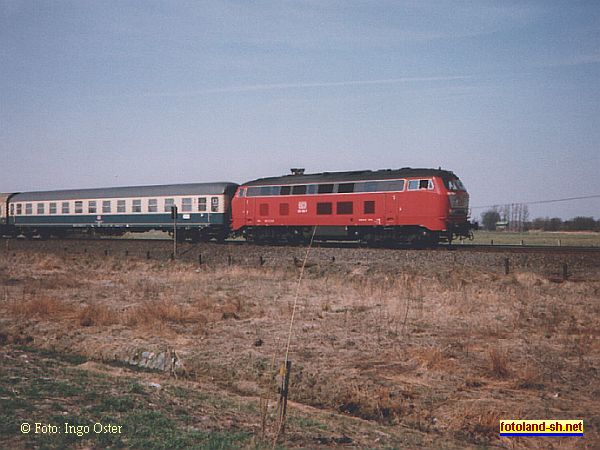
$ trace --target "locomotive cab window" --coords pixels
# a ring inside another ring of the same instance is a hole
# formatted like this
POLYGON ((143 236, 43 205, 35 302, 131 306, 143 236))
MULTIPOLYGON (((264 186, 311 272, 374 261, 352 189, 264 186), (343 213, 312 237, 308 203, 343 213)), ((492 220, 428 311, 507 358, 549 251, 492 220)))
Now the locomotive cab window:
POLYGON ((57 212, 57 203, 53 202, 52 201, 49 205, 49 214, 56 214, 57 212))
POLYGON ((246 189, 240 189, 237 196, 240 197, 244 197, 245 195, 246 189))

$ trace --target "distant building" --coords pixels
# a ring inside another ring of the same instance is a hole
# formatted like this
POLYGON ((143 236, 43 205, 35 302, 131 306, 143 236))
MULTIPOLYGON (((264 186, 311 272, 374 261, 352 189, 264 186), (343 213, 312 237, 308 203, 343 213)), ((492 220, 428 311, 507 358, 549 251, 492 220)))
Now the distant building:
POLYGON ((509 222, 507 221, 498 221, 500 222, 496 222, 496 231, 504 231, 508 230, 509 226, 509 222))

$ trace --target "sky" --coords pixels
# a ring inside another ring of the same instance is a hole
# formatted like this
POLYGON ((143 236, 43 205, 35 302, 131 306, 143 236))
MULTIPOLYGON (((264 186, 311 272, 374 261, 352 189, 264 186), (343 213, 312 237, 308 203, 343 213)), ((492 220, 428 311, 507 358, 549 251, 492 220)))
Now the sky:
MULTIPOLYGON (((475 219, 484 209, 477 206, 600 195, 600 1, 435 1, 405 0, 221 1, 0 0, 0 192, 216 181, 241 182, 289 173, 290 167, 303 167, 310 172, 412 167, 441 167, 454 171, 469 189, 475 219)), ((600 197, 574 201, 529 205, 530 216, 600 216, 600 197)))

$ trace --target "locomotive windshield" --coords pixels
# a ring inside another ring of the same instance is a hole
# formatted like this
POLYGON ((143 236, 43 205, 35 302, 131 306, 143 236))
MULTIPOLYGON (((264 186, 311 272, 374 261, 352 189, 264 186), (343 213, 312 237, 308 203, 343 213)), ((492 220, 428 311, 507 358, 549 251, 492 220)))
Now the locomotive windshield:
POLYGON ((466 191, 466 189, 463 184, 459 179, 452 179, 447 181, 447 187, 449 190, 456 191, 466 191))

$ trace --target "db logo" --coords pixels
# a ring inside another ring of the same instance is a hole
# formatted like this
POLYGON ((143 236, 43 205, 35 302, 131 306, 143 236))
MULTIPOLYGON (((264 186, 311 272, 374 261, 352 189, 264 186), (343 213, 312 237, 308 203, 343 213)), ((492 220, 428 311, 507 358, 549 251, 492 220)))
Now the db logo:
POLYGON ((306 213, 307 211, 307 202, 305 201, 299 201, 298 204, 298 208, 297 212, 300 213, 306 213))

